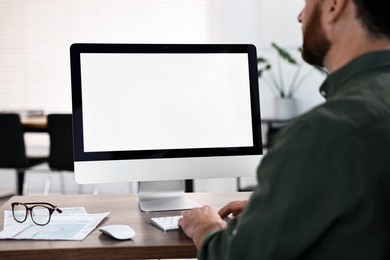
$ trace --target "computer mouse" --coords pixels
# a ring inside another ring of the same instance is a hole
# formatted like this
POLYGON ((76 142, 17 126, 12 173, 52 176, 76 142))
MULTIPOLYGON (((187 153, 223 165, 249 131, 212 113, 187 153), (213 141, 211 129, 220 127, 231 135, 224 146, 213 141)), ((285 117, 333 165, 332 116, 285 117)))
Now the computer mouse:
POLYGON ((134 237, 136 233, 135 232, 130 226, 126 225, 109 225, 99 228, 99 229, 102 233, 116 239, 121 240, 125 240, 130 239, 134 237))

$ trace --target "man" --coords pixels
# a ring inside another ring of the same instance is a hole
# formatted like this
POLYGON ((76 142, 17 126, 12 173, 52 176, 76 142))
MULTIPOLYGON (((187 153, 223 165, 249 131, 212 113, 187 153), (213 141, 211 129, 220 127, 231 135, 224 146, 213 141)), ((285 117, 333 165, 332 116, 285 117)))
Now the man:
POLYGON ((320 89, 327 100, 324 104, 293 120, 278 133, 271 151, 263 159, 258 169, 259 186, 248 201, 233 202, 221 209, 218 215, 209 207, 198 208, 185 212, 179 224, 187 235, 192 238, 199 251, 199 259, 354 259, 390 259, 390 18, 390 0, 307 0, 298 18, 303 30, 303 58, 311 64, 325 67, 330 74, 320 89), (227 224, 221 219, 231 213, 236 217, 227 224))

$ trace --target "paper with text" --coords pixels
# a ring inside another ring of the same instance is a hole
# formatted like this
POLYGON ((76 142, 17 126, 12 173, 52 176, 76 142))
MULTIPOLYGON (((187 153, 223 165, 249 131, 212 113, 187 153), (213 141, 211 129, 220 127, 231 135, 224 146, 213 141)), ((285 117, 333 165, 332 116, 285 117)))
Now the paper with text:
POLYGON ((54 213, 51 218, 50 223, 44 226, 39 226, 33 223, 29 216, 24 223, 19 223, 14 220, 11 211, 4 211, 4 230, 0 234, 0 239, 17 239, 40 240, 82 240, 87 237, 110 212, 95 214, 87 214, 84 208, 62 208, 63 212, 62 214, 54 213))

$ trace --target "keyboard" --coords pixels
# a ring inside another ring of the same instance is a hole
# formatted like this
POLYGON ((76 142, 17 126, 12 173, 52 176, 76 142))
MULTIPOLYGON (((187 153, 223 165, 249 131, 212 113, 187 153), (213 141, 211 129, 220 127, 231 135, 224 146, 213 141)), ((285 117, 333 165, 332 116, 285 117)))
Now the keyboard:
POLYGON ((150 219, 152 224, 164 231, 176 230, 180 228, 179 227, 178 223, 182 216, 167 216, 163 217, 154 217, 150 219))

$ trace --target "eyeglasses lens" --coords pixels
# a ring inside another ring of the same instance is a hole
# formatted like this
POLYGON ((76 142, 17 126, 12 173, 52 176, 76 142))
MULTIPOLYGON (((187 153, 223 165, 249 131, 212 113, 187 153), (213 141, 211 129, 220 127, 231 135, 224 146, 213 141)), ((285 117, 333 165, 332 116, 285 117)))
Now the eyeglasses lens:
POLYGON ((27 213, 27 210, 25 206, 23 205, 15 205, 13 209, 13 213, 15 220, 21 222, 25 221, 27 213))
POLYGON ((40 225, 44 225, 48 223, 49 221, 50 216, 50 212, 49 209, 43 206, 36 206, 32 207, 32 213, 31 211, 33 221, 37 224, 40 225))

